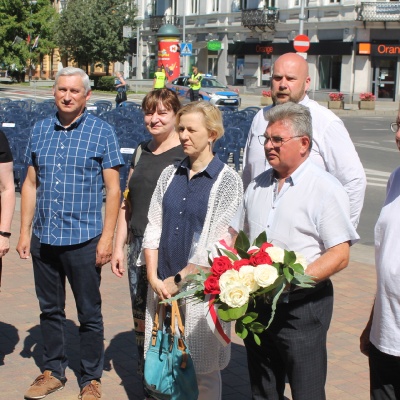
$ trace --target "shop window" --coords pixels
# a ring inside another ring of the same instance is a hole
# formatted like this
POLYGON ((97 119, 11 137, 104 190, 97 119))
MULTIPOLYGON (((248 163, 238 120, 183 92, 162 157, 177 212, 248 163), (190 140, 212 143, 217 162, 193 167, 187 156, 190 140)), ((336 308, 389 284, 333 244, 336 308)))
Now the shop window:
POLYGON ((341 66, 342 56, 319 56, 319 88, 322 89, 336 90, 340 90, 341 72, 341 66))
POLYGON ((267 86, 269 87, 271 83, 271 67, 272 63, 271 56, 267 56, 262 58, 262 77, 261 75, 262 86, 267 86))

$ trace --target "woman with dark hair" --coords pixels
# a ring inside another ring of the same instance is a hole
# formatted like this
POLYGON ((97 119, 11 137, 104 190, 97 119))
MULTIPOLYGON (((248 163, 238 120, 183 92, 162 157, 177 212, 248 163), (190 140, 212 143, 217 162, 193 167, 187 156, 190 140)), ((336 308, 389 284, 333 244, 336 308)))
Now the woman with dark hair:
POLYGON ((129 192, 127 198, 123 200, 119 213, 114 250, 111 263, 113 273, 118 277, 122 277, 125 271, 124 262, 124 245, 128 242, 127 265, 137 346, 139 355, 138 362, 138 372, 143 374, 144 317, 146 304, 147 286, 146 267, 144 259, 141 254, 142 241, 147 222, 147 216, 151 198, 159 177, 164 168, 182 160, 185 155, 182 149, 177 132, 175 130, 176 115, 181 106, 177 94, 165 88, 151 91, 143 98, 142 106, 146 128, 152 136, 151 140, 140 143, 132 158, 131 167, 128 178, 128 186, 129 192))

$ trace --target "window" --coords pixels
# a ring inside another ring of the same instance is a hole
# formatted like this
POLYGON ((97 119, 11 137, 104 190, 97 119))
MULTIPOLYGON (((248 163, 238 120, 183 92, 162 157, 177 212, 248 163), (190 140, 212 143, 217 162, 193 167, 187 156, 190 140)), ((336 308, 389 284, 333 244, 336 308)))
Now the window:
POLYGON ((192 14, 198 14, 199 12, 199 0, 192 0, 191 3, 191 8, 192 6, 191 10, 192 14))
POLYGON ((212 0, 212 12, 219 12, 220 10, 220 0, 212 0))
POLYGON ((341 72, 341 66, 342 56, 320 56, 319 61, 319 83, 320 89, 340 90, 341 72))

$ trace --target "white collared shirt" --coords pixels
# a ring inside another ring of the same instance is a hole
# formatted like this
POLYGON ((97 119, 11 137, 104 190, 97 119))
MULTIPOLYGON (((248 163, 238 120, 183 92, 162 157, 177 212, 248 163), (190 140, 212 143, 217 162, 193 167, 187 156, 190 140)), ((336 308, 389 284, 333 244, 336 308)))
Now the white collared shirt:
MULTIPOLYGON (((309 107, 312 118, 313 136, 312 149, 310 155, 312 161, 336 177, 344 187, 350 199, 350 207, 351 219, 355 227, 357 227, 364 200, 366 185, 366 178, 364 170, 356 150, 347 130, 342 121, 331 111, 306 96, 299 104, 309 107)), ((257 137, 264 134, 268 124, 264 117, 264 108, 255 115, 248 136, 243 158, 243 173, 242 177, 245 188, 249 185, 250 181, 270 167, 266 160, 264 148, 259 142, 257 137)))
POLYGON ((248 234, 251 243, 262 232, 266 230, 268 241, 277 246, 289 250, 299 252, 305 256, 308 264, 314 261, 328 249, 339 244, 349 241, 355 244, 359 237, 349 217, 349 202, 347 194, 337 179, 314 164, 309 158, 301 164, 285 182, 278 194, 276 194, 277 187, 274 176, 274 170, 270 169, 264 172, 251 182, 246 191, 243 202, 231 224, 238 233, 242 229, 248 234))
POLYGON ((373 319, 370 336, 370 339, 374 346, 383 352, 400 358, 400 323, 399 319, 400 313, 400 252, 399 248, 400 226, 400 168, 397 168, 391 175, 389 179, 386 199, 375 227, 375 256, 377 276, 377 292, 375 301, 373 319))

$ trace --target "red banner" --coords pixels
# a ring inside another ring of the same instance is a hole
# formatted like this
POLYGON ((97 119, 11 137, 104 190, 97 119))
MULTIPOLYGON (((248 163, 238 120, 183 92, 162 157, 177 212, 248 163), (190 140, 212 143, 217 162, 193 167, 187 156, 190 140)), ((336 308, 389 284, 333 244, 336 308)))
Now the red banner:
POLYGON ((180 50, 179 43, 178 39, 174 38, 160 38, 158 45, 158 65, 159 67, 163 66, 165 70, 167 79, 171 81, 179 77, 180 69, 180 50))

